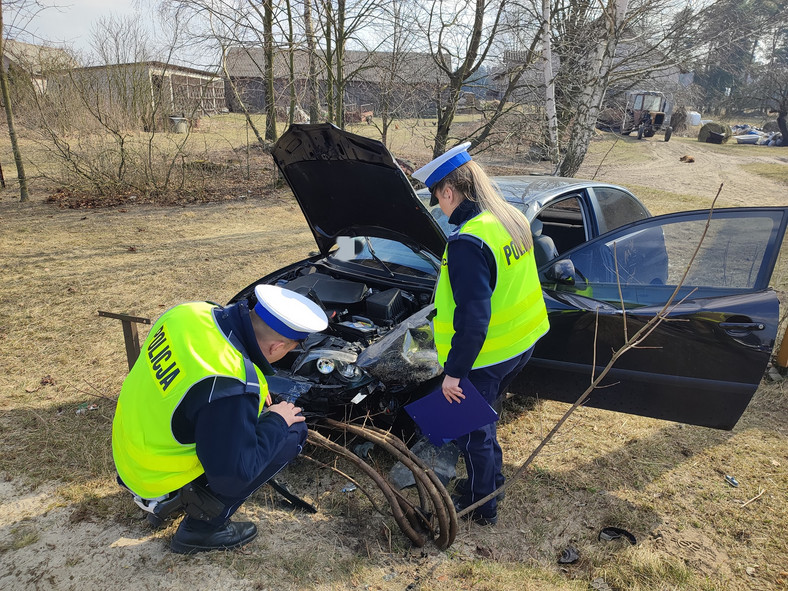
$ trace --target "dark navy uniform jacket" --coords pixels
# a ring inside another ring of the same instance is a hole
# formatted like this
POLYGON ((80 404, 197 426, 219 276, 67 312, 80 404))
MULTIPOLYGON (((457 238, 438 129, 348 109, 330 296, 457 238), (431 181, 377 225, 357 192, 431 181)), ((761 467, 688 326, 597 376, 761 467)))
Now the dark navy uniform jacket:
MULTIPOLYGON (((259 399, 257 395, 245 393, 244 385, 236 379, 227 377, 217 377, 198 383, 189 390, 173 416, 172 427, 175 438, 184 443, 196 442, 196 453, 204 469, 210 488, 221 495, 233 496, 245 489, 265 468, 287 437, 288 427, 285 419, 276 413, 264 411, 258 420, 259 399)), ((226 336, 234 333, 245 350, 240 350, 266 375, 273 375, 273 370, 262 354, 255 337, 247 303, 243 301, 216 311, 219 327, 226 336)))
POLYGON ((454 313, 454 325, 455 333, 444 369, 447 375, 458 378, 466 378, 484 342, 491 315, 490 301, 497 277, 497 270, 493 255, 488 246, 476 237, 459 233, 459 228, 463 223, 480 213, 479 205, 465 199, 452 213, 449 219, 449 223, 458 227, 448 238, 449 263, 448 271, 456 307, 454 313))

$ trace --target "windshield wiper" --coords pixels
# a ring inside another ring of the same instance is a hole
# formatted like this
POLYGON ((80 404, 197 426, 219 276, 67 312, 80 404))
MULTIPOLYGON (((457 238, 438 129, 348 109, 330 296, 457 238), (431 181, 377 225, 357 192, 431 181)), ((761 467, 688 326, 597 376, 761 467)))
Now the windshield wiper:
POLYGON ((390 269, 386 263, 377 256, 373 248, 370 240, 368 236, 364 236, 365 240, 370 253, 375 261, 377 261, 389 274, 393 278, 395 277, 395 273, 390 269))

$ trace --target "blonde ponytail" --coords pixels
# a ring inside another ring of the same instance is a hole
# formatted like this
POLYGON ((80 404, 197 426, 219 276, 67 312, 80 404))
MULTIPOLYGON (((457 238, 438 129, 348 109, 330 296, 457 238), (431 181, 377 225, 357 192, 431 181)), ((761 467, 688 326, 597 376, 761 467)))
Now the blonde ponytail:
POLYGON ((515 243, 521 246, 525 252, 532 250, 533 241, 529 223, 523 213, 513 206, 505 201, 496 187, 479 165, 471 160, 451 172, 432 189, 437 190, 448 184, 458 191, 467 199, 472 202, 478 203, 480 209, 488 211, 498 219, 510 235, 515 243))

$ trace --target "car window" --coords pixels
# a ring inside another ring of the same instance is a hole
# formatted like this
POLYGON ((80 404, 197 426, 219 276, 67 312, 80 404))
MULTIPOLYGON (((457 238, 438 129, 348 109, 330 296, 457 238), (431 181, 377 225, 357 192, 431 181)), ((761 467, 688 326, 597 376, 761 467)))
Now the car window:
POLYGON ((407 246, 397 241, 374 237, 360 237, 338 236, 336 242, 338 247, 329 254, 329 259, 334 262, 353 263, 373 268, 400 273, 435 276, 437 262, 430 259, 428 255, 417 253, 407 246))
MULTIPOLYGON (((680 218, 672 222, 636 228, 588 243, 568 255, 574 267, 574 286, 563 283, 545 287, 559 291, 573 292, 620 307, 622 297, 627 307, 664 304, 681 281, 706 226, 706 217, 697 213, 693 219, 680 218)), ((676 301, 688 295, 694 298, 741 293, 764 287, 763 264, 780 220, 769 214, 743 218, 733 216, 714 218, 691 266, 676 301)))
POLYGON ((586 218, 581 201, 578 196, 570 196, 559 201, 553 202, 541 210, 536 217, 542 224, 541 235, 550 238, 559 254, 563 253, 585 242, 591 234, 586 227, 585 222, 586 218))
POLYGON ((599 208, 599 213, 597 221, 600 233, 605 233, 632 222, 650 217, 649 211, 632 195, 622 190, 610 187, 597 187, 593 189, 599 208))
POLYGON ((644 97, 644 102, 643 109, 651 111, 660 111, 661 103, 661 99, 659 96, 649 95, 644 97))

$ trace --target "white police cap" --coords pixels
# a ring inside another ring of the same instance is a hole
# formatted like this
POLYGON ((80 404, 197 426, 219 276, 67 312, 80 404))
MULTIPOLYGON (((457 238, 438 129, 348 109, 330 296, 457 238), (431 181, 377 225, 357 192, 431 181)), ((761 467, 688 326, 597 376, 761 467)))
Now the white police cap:
POLYGON ((255 286, 255 293, 257 300, 254 310, 266 324, 279 334, 294 340, 303 340, 312 333, 321 331, 327 328, 328 321, 325 313, 316 303, 304 296, 293 291, 276 286, 263 284, 255 286))
POLYGON ((469 141, 452 148, 443 154, 412 173, 412 177, 420 181, 430 189, 454 170, 472 159, 467 151, 471 144, 469 141))

